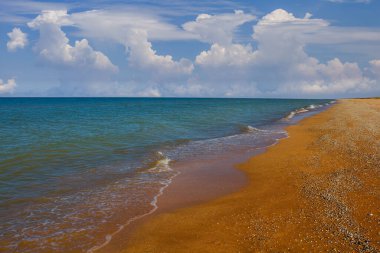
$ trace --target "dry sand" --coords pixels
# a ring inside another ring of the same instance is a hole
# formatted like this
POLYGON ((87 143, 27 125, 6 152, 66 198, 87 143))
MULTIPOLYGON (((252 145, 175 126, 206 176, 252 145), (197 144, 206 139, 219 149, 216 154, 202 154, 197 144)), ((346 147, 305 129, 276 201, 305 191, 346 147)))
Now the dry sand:
POLYGON ((240 191, 206 203, 159 214, 145 222, 134 232, 128 240, 127 246, 122 252, 309 252, 380 252, 380 100, 372 99, 357 100, 342 100, 326 111, 303 120, 299 124, 288 128, 289 138, 281 140, 279 144, 272 147, 266 152, 253 158, 238 167, 248 175, 250 183, 240 191))

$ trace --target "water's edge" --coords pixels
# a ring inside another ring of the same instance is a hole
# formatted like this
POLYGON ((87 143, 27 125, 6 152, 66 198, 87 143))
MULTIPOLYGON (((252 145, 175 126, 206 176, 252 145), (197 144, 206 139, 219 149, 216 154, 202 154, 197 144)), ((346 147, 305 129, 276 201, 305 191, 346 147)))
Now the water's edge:
MULTIPOLYGON (((238 169, 237 165, 242 163, 255 156, 265 152, 268 148, 277 144, 281 140, 289 137, 288 132, 284 129, 289 126, 298 124, 302 120, 322 112, 333 106, 336 101, 334 100, 330 102, 322 105, 314 105, 314 104, 291 111, 286 117, 274 122, 268 126, 272 131, 277 131, 278 135, 273 135, 272 143, 267 143, 262 146, 246 147, 242 149, 230 150, 226 153, 219 154, 217 165, 213 169, 217 171, 224 168, 237 177, 244 177, 239 179, 227 191, 217 191, 210 195, 204 195, 204 189, 198 192, 199 195, 193 199, 185 201, 189 189, 199 186, 204 186, 202 181, 197 185, 190 183, 186 183, 190 176, 190 181, 194 182, 199 180, 200 173, 205 171, 195 171, 187 168, 194 166, 200 166, 199 163, 206 164, 209 169, 211 164, 216 160, 214 156, 206 156, 199 160, 194 164, 192 160, 183 161, 178 165, 167 157, 163 155, 162 159, 158 160, 154 168, 174 171, 172 177, 159 190, 151 202, 152 209, 148 212, 137 216, 130 219, 116 231, 106 236, 104 242, 91 248, 86 252, 91 253, 106 249, 107 246, 119 243, 117 241, 113 242, 115 236, 124 232, 129 236, 131 231, 126 231, 131 224, 140 220, 139 226, 144 223, 146 218, 150 219, 159 214, 174 211, 180 208, 186 208, 197 204, 204 203, 240 190, 249 183, 244 172, 238 169), (184 174, 188 174, 181 178, 184 174), (180 190, 178 185, 181 185, 180 190)), ((249 126, 242 127, 241 134, 250 133, 258 131, 268 131, 249 126)), ((230 173, 225 181, 221 180, 217 181, 218 186, 222 185, 228 181, 233 183, 230 173)), ((118 240, 128 241, 128 238, 121 235, 118 240)), ((216 175, 211 173, 213 177, 216 175)), ((228 138, 228 136, 222 138, 228 138)))

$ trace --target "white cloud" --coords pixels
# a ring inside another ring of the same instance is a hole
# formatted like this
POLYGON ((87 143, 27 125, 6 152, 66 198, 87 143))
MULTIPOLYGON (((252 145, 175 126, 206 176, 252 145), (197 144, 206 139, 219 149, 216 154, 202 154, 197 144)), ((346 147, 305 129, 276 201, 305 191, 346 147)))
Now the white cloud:
POLYGON ((57 73, 57 83, 47 93, 50 95, 68 96, 109 95, 112 85, 114 90, 120 89, 114 83, 112 79, 118 71, 118 69, 105 54, 92 48, 87 39, 76 40, 72 45, 61 26, 72 26, 75 24, 71 21, 71 17, 66 10, 52 10, 50 11, 43 11, 27 25, 33 29, 39 31, 39 37, 34 49, 38 54, 42 62, 47 67, 53 67, 57 73))
POLYGON ((161 96, 157 83, 164 85, 186 80, 193 71, 194 66, 190 60, 183 58, 175 61, 171 55, 160 55, 154 50, 149 38, 158 39, 193 39, 194 35, 190 34, 175 26, 161 21, 153 15, 117 12, 103 11, 89 11, 70 14, 63 10, 44 11, 27 25, 31 28, 39 30, 40 36, 35 48, 43 60, 65 68, 59 68, 61 85, 51 90, 52 94, 68 95, 72 94, 77 96, 88 95, 118 95, 161 96), (88 36, 89 38, 107 40, 125 46, 128 58, 129 74, 126 81, 115 82, 96 71, 88 72, 92 70, 105 70, 105 72, 115 72, 117 69, 105 55, 91 48, 87 39, 76 41, 74 45, 70 45, 67 37, 60 26, 74 26, 79 29, 76 35, 88 36), (124 84, 131 87, 123 87, 124 84))
POLYGON ((378 60, 371 60, 369 63, 371 73, 380 81, 380 59, 376 59, 378 60))
POLYGON ((158 40, 163 41, 182 40, 197 39, 197 37, 179 28, 175 25, 171 24, 159 17, 151 13, 146 13, 142 10, 128 9, 121 10, 96 10, 74 13, 70 15, 70 20, 74 23, 76 27, 80 28, 80 34, 89 38, 108 39, 121 44, 124 44, 130 33, 136 30, 145 31, 148 40, 158 40))
POLYGON ((128 60, 131 66, 140 69, 151 71, 149 75, 152 76, 161 77, 163 76, 167 78, 174 77, 181 75, 188 75, 192 73, 194 67, 191 61, 183 58, 178 61, 173 60, 172 56, 168 55, 163 56, 161 55, 157 55, 156 52, 152 48, 152 44, 148 41, 147 36, 147 32, 143 30, 133 30, 128 36, 126 42, 126 46, 129 52, 129 58, 128 60))
POLYGON ((72 24, 66 11, 43 11, 41 15, 40 15, 32 21, 28 23, 29 28, 38 29, 40 33, 39 40, 35 48, 39 53, 40 56, 44 59, 55 64, 72 67, 81 67, 81 68, 98 70, 115 72, 118 70, 117 66, 113 65, 106 55, 93 49, 89 44, 87 39, 83 39, 75 42, 74 46, 69 45, 69 40, 66 35, 61 29, 61 25, 68 25, 72 24))
POLYGON ((262 63, 268 64, 283 64, 290 61, 294 61, 304 59, 307 57, 303 47, 307 44, 309 37, 319 33, 324 28, 329 24, 325 21, 320 19, 311 19, 311 15, 307 13, 304 18, 297 18, 291 13, 289 13, 282 9, 278 9, 264 16, 253 28, 253 38, 258 44, 258 49, 257 56, 262 63))
POLYGON ((216 15, 202 14, 198 15, 195 21, 188 22, 183 25, 183 29, 200 37, 201 40, 206 42, 213 43, 217 43, 223 45, 231 44, 233 40, 235 29, 246 22, 253 21, 256 17, 250 14, 246 14, 242 11, 238 10, 231 14, 224 14, 216 15))
MULTIPOLYGON (((211 87, 217 87, 224 96, 253 96, 318 97, 331 95, 358 94, 374 91, 380 91, 374 80, 364 75, 357 63, 342 62, 336 58, 324 64, 317 59, 308 55, 304 48, 315 37, 329 28, 329 23, 320 19, 313 19, 311 14, 307 13, 303 18, 298 18, 284 10, 278 9, 262 17, 253 28, 253 39, 257 46, 255 51, 250 45, 232 44, 222 46, 218 44, 212 44, 210 50, 201 52, 196 58, 196 64, 201 70, 197 69, 196 83, 211 87)), ((375 62, 371 65, 376 66, 375 62)))
POLYGON ((180 26, 172 24, 166 19, 155 14, 126 8, 118 10, 112 9, 87 11, 68 14, 67 11, 44 11, 32 21, 28 23, 29 27, 40 31, 40 37, 35 47, 41 58, 60 67, 62 85, 51 92, 80 95, 177 96, 206 96, 321 97, 331 95, 344 96, 350 94, 361 94, 379 91, 379 63, 375 60, 370 62, 368 69, 362 69, 356 62, 345 62, 337 58, 323 63, 305 51, 306 46, 313 44, 339 45, 343 43, 372 42, 380 42, 380 30, 369 28, 335 27, 325 20, 312 17, 308 12, 302 17, 298 17, 282 9, 278 9, 264 16, 254 25, 251 43, 240 44, 237 39, 240 26, 256 19, 254 15, 239 11, 221 14, 200 14, 195 19, 180 26), (196 40, 209 43, 210 49, 202 51, 196 56, 194 62, 185 58, 177 59, 168 54, 160 55, 153 47, 152 41, 173 41, 196 40), (128 65, 122 80, 112 81, 104 76, 117 70, 106 55, 93 49, 88 42, 96 40, 125 46, 128 65), (70 44, 68 37, 61 28, 66 26, 75 27, 73 34, 86 38, 70 44))
POLYGON ((336 58, 329 61, 325 64, 321 64, 316 61, 307 65, 301 66, 304 67, 309 68, 309 71, 303 72, 304 69, 299 69, 300 78, 294 80, 294 82, 288 80, 287 84, 280 88, 284 93, 287 89, 296 93, 300 92, 307 95, 320 94, 343 94, 346 92, 361 92, 373 88, 374 83, 362 74, 363 73, 357 63, 343 63, 338 59, 336 58))
MULTIPOLYGON (((303 20, 307 20, 308 19, 305 15, 305 19, 301 19, 295 18, 293 14, 286 11, 282 9, 276 9, 276 10, 264 16, 259 22, 261 24, 271 24, 287 22, 298 22, 303 20)), ((310 15, 306 15, 309 17, 310 17, 310 15)))
POLYGON ((37 29, 45 24, 53 24, 58 26, 71 25, 73 24, 70 20, 67 10, 43 10, 40 15, 39 15, 34 19, 30 22, 29 21, 28 26, 31 28, 37 29))
POLYGON ((306 14, 304 18, 296 18, 293 14, 289 13, 284 10, 279 9, 272 12, 262 18, 254 28, 253 38, 258 42, 257 59, 255 66, 257 72, 272 70, 273 77, 265 76, 257 81, 262 86, 266 83, 270 83, 269 91, 279 95, 290 95, 295 94, 299 95, 322 96, 332 94, 340 94, 362 92, 367 92, 373 89, 377 89, 371 81, 363 75, 362 71, 357 63, 344 63, 336 58, 324 64, 319 62, 316 58, 309 56, 304 49, 306 45, 312 41, 311 38, 328 29, 329 23, 320 19, 312 19, 310 14, 306 14))
POLYGON ((7 34, 9 38, 9 40, 7 43, 7 49, 10 51, 14 51, 18 48, 24 48, 27 44, 28 43, 27 34, 22 32, 19 28, 14 28, 12 31, 7 34))
POLYGON ((229 67, 234 66, 243 67, 248 66, 253 62, 255 58, 255 54, 252 49, 251 45, 232 44, 227 46, 222 46, 218 44, 212 44, 210 50, 206 51, 202 51, 196 58, 195 63, 202 66, 217 67, 224 66, 229 67))
POLYGON ((127 9, 122 12, 121 11, 99 10, 76 13, 70 15, 70 20, 75 26, 80 28, 80 34, 93 38, 109 39, 114 42, 124 45, 128 54, 128 61, 129 65, 134 71, 134 75, 139 77, 142 82, 167 82, 180 79, 191 74, 194 68, 192 63, 189 59, 182 58, 177 61, 170 55, 159 55, 153 48, 151 40, 174 40, 195 39, 196 36, 180 29, 176 26, 163 21, 158 17, 152 14, 148 13, 132 11, 127 9))
POLYGON ((152 47, 150 40, 173 40, 194 39, 195 36, 186 32, 171 24, 161 21, 159 17, 145 13, 137 13, 134 11, 124 10, 124 12, 103 10, 88 11, 75 13, 68 15, 66 11, 49 12, 44 12, 32 22, 30 24, 31 28, 37 26, 41 23, 57 24, 61 26, 70 25, 78 27, 80 30, 79 34, 92 38, 109 39, 114 42, 120 43, 126 47, 126 50, 129 54, 129 62, 131 67, 140 69, 151 70, 153 75, 162 76, 184 74, 190 74, 193 69, 192 63, 186 59, 181 59, 178 61, 174 61, 171 55, 158 55, 152 47))
POLYGON ((0 78, 0 94, 14 93, 13 92, 16 86, 16 82, 15 79, 9 79, 5 84, 0 78))
POLYGON ((327 21, 322 19, 312 18, 312 14, 308 13, 307 12, 303 18, 296 18, 293 14, 281 9, 277 9, 261 18, 256 26, 254 26, 254 32, 253 37, 259 36, 262 30, 266 31, 268 27, 275 30, 284 31, 283 35, 288 36, 281 39, 291 39, 301 41, 307 44, 321 44, 332 45, 337 44, 338 47, 343 44, 352 43, 357 45, 358 41, 362 44, 366 42, 380 42, 380 29, 376 28, 352 27, 341 27, 333 26, 327 21), (296 38, 292 38, 293 35, 297 36, 296 38))

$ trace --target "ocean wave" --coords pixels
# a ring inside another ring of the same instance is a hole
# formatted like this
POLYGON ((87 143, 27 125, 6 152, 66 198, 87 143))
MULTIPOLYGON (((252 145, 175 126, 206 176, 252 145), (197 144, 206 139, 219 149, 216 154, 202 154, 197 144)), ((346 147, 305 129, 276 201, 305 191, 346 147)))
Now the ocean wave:
POLYGON ((294 111, 291 111, 285 118, 286 120, 290 120, 291 119, 296 115, 302 113, 309 112, 310 109, 313 109, 311 108, 307 109, 305 108, 301 108, 294 111))
POLYGON ((164 155, 162 152, 158 151, 156 154, 158 158, 152 165, 150 169, 147 171, 152 172, 167 172, 172 171, 171 167, 169 165, 171 161, 171 159, 164 155))
POLYGON ((174 171, 170 168, 170 164, 171 160, 161 152, 156 152, 156 156, 159 158, 154 164, 148 171, 149 172, 157 173, 164 172, 170 172, 169 174, 170 176, 164 180, 159 181, 161 185, 158 191, 154 196, 150 203, 151 209, 147 212, 136 216, 131 218, 124 224, 119 226, 117 230, 110 234, 107 234, 104 239, 104 242, 98 245, 96 245, 87 250, 87 253, 93 253, 99 250, 110 243, 114 236, 120 232, 129 225, 133 222, 149 215, 155 212, 158 208, 158 200, 160 196, 162 196, 165 190, 172 182, 174 178, 181 173, 178 171, 174 171))
POLYGON ((290 112, 290 113, 283 119, 288 120, 292 119, 295 115, 308 112, 311 111, 321 108, 325 106, 327 106, 336 102, 337 101, 333 101, 323 104, 312 104, 305 107, 300 108, 290 112))
POLYGON ((246 126, 241 126, 240 131, 241 129, 241 133, 248 133, 261 132, 265 132, 266 130, 259 129, 249 125, 244 125, 246 126))
POLYGON ((309 106, 308 105, 307 109, 311 110, 320 108, 325 106, 325 104, 319 104, 315 105, 313 104, 309 106))

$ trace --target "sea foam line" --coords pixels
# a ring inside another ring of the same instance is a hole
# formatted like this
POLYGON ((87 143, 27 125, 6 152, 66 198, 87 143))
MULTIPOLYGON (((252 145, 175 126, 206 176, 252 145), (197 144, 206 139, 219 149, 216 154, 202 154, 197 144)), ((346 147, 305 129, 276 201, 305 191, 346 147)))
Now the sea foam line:
POLYGON ((318 105, 312 104, 311 105, 304 107, 300 108, 290 112, 284 119, 284 120, 288 120, 292 119, 295 115, 302 113, 308 112, 312 110, 313 110, 336 103, 336 101, 334 100, 324 104, 316 104, 318 105))
MULTIPOLYGON (((154 197, 150 204, 153 208, 148 212, 134 217, 130 219, 124 224, 120 226, 119 227, 116 231, 111 234, 106 235, 105 240, 101 245, 98 245, 93 247, 88 250, 87 249, 87 253, 92 253, 104 247, 110 243, 113 237, 114 236, 120 232, 126 227, 135 221, 145 217, 155 212, 158 208, 158 198, 163 195, 164 191, 171 183, 174 178, 180 174, 180 172, 176 170, 176 173, 171 177, 163 183, 163 187, 160 188, 158 192, 154 197)), ((161 160, 163 161, 160 160, 155 168, 157 168, 157 166, 164 165, 169 170, 171 170, 169 166, 169 164, 171 160, 169 158, 165 157, 161 160)), ((161 151, 159 154, 162 155, 161 151)), ((161 171, 160 169, 159 172, 161 171)))

